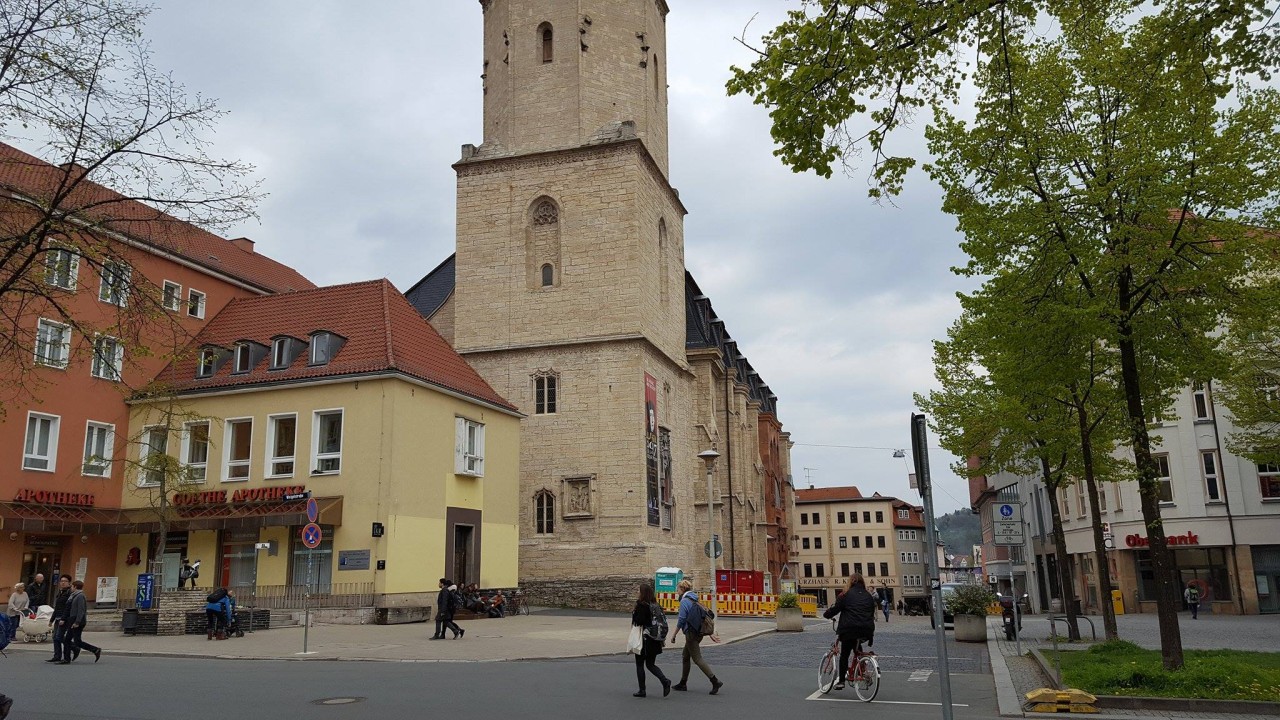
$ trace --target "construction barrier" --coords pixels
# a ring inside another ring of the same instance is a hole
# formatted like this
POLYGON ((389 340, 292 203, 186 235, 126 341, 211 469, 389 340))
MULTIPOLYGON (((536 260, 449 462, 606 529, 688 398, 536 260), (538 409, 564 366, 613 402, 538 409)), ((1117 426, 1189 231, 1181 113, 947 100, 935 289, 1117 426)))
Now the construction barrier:
MULTIPOLYGON (((777 609, 777 595, 727 593, 714 595, 717 614, 722 616, 763 617, 774 617, 777 609)), ((658 601, 665 613, 677 613, 679 608, 680 593, 657 593, 658 601)), ((816 600, 810 596, 802 596, 797 599, 803 615, 807 617, 816 617, 818 613, 816 600)), ((705 606, 710 604, 710 596, 698 595, 705 606)))

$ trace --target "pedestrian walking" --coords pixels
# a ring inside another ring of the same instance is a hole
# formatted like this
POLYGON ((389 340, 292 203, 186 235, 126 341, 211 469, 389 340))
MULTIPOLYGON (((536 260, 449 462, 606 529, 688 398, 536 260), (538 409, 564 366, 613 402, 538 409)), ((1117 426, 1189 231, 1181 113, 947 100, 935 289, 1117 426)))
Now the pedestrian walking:
POLYGON ((38 611, 39 607, 49 604, 48 599, 48 587, 45 582, 45 576, 41 573, 37 573, 34 577, 32 583, 27 587, 27 591, 29 598, 29 603, 31 608, 38 611))
POLYGON ((899 599, 896 605, 896 611, 899 616, 904 615, 904 600, 899 599))
POLYGON ((685 638, 682 655, 682 672, 680 681, 671 688, 675 690, 686 691, 691 664, 695 664, 712 683, 711 695, 716 695, 724 684, 719 680, 701 655, 700 643, 704 637, 710 637, 713 642, 719 642, 719 637, 712 633, 703 634, 704 620, 711 617, 710 613, 700 604, 698 596, 693 590, 693 582, 687 578, 680 581, 676 589, 682 593, 680 603, 677 624, 670 640, 674 643, 676 635, 683 631, 685 638))
POLYGON ((886 595, 882 601, 881 606, 886 622, 890 620, 891 604, 889 599, 886 595))
POLYGON ((437 611, 435 621, 435 634, 429 639, 434 640, 444 639, 444 629, 449 629, 453 634, 454 639, 462 637, 466 632, 453 621, 454 614, 460 605, 456 585, 446 578, 439 578, 439 585, 440 589, 437 600, 437 611))
POLYGON ((1195 581, 1189 581, 1184 592, 1184 598, 1186 603, 1192 614, 1193 620, 1198 619, 1198 610, 1200 602, 1200 591, 1198 586, 1195 581))
POLYGON ((191 589, 195 589, 198 576, 198 571, 190 562, 188 558, 182 558, 178 576, 178 589, 180 590, 189 584, 191 589))
POLYGON ((83 592, 84 583, 80 580, 73 580, 72 585, 72 591, 69 597, 67 615, 69 626, 62 664, 68 664, 79 657, 81 650, 87 650, 95 656, 95 663, 99 661, 102 653, 101 649, 86 642, 81 638, 87 621, 87 600, 83 592), (71 657, 67 656, 66 652, 72 652, 71 657))
POLYGON ((6 613, 10 621, 8 635, 10 640, 16 639, 16 631, 22 618, 29 608, 29 597, 24 583, 18 582, 13 587, 8 601, 6 613))
POLYGON ((635 660, 638 689, 634 697, 646 697, 646 668, 661 682, 664 697, 670 694, 672 683, 656 665, 656 658, 662 652, 668 629, 665 615, 656 600, 656 596, 652 585, 646 581, 640 585, 638 597, 633 610, 632 619, 632 626, 640 630, 641 638, 640 652, 635 654, 635 660))
POLYGON ((53 632, 53 657, 45 662, 58 663, 65 657, 70 657, 71 651, 66 645, 68 627, 67 618, 72 587, 72 579, 70 575, 64 574, 58 578, 58 590, 54 599, 54 612, 51 618, 51 625, 53 632))

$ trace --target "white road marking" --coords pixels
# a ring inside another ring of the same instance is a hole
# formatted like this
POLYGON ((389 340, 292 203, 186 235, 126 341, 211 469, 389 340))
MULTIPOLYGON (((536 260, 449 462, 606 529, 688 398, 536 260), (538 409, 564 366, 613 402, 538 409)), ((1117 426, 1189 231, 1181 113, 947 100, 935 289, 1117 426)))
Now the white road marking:
POLYGON ((927 682, 930 676, 933 672, 932 670, 924 669, 920 669, 912 672, 908 679, 909 682, 927 682))
MULTIPOLYGON (((807 700, 831 701, 836 702, 863 702, 855 698, 845 698, 833 697, 829 695, 823 695, 820 691, 816 691, 805 699, 807 700)), ((891 700, 881 700, 877 699, 872 704, 920 705, 923 706, 941 706, 940 702, 895 701, 891 700)), ((969 704, 953 703, 953 707, 959 707, 968 708, 969 704)))

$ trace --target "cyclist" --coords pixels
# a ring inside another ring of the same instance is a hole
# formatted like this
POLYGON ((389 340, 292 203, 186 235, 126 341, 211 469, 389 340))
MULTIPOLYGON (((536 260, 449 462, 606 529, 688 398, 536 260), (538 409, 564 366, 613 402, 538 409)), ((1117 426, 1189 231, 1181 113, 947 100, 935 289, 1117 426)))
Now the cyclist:
POLYGON ((845 589, 824 613, 824 618, 831 619, 838 615, 837 633, 841 642, 840 675, 834 689, 842 689, 848 672, 850 656, 858 643, 864 640, 870 647, 874 640, 874 627, 877 604, 876 599, 867 591, 864 578, 860 573, 855 573, 850 576, 845 589))

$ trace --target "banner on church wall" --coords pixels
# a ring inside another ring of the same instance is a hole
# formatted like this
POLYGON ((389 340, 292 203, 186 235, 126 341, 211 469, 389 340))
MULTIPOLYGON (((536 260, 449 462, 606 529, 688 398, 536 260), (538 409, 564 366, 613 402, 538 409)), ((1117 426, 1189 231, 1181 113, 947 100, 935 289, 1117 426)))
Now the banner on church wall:
POLYGON ((659 447, 657 429, 657 380, 646 372, 644 376, 645 398, 645 431, 647 523, 652 526, 660 526, 659 491, 659 447))

